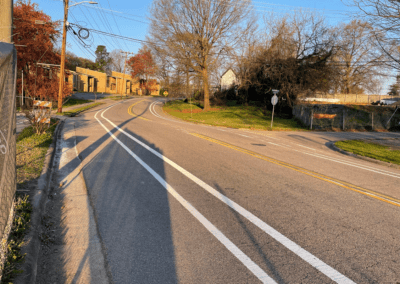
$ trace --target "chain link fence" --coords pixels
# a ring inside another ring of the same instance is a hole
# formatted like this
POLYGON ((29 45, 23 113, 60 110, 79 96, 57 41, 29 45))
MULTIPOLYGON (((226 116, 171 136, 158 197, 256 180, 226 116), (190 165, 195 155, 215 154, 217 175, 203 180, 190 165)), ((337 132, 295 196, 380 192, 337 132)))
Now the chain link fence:
POLYGON ((304 104, 299 104, 294 106, 293 111, 293 115, 308 127, 318 130, 335 130, 333 129, 344 130, 396 130, 400 129, 400 111, 397 111, 395 106, 386 107, 378 106, 343 105, 315 104, 310 105, 304 104))
POLYGON ((4 43, 0 42, 0 238, 3 236, 16 191, 16 104, 16 96, 15 92, 16 86, 16 75, 17 63, 16 50, 12 44, 4 43))

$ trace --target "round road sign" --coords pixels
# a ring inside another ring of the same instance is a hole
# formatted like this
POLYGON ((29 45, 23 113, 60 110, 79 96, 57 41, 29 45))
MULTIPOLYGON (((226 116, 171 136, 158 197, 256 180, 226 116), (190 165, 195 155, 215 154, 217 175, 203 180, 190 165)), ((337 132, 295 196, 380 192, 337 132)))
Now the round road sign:
POLYGON ((276 105, 278 101, 278 98, 275 94, 271 99, 272 106, 273 104, 275 106, 276 105))

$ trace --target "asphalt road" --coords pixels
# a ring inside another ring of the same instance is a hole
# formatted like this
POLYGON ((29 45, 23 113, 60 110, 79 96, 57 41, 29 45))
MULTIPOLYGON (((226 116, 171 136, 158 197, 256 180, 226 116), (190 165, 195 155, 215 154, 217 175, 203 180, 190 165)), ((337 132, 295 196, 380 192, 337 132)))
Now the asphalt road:
POLYGON ((77 148, 83 164, 83 172, 113 283, 372 283, 400 283, 400 170, 343 155, 327 147, 331 142, 344 139, 383 137, 400 138, 400 133, 267 132, 261 132, 197 125, 176 120, 162 112, 160 98, 135 98, 126 101, 99 107, 74 118, 77 137, 77 148))
POLYGON ((16 116, 16 130, 17 134, 19 134, 25 128, 31 125, 29 121, 23 113, 17 113, 16 116))

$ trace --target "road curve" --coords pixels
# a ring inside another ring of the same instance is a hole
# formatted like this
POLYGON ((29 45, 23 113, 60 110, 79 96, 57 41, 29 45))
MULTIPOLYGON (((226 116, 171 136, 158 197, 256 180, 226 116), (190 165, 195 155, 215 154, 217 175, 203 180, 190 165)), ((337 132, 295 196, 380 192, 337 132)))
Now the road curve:
POLYGON ((83 172, 112 278, 113 283, 352 283, 400 282, 400 229, 399 225, 400 195, 400 170, 342 155, 326 147, 333 141, 377 136, 399 138, 399 133, 266 132, 233 129, 186 123, 163 113, 161 106, 164 100, 155 98, 135 98, 89 111, 76 118, 77 147, 83 164, 83 172))

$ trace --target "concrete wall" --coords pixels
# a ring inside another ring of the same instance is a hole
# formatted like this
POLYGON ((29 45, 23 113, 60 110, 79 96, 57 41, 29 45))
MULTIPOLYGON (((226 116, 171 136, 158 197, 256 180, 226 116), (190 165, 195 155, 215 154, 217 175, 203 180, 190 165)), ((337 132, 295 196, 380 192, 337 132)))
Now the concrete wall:
POLYGON ((312 101, 312 97, 317 98, 335 99, 339 101, 337 103, 341 104, 346 103, 359 103, 370 104, 373 102, 383 99, 387 98, 391 98, 391 96, 387 95, 377 95, 355 94, 332 94, 334 95, 328 94, 313 94, 315 95, 308 96, 308 101, 312 101))
POLYGON ((107 75, 104 73, 83 68, 77 67, 76 70, 78 79, 77 86, 78 86, 77 90, 81 92, 106 92, 106 81, 107 75))
POLYGON ((361 106, 357 105, 353 106, 329 104, 316 104, 312 105, 306 104, 299 104, 294 106, 293 111, 293 115, 309 128, 312 124, 312 129, 323 130, 341 129, 342 130, 356 129, 361 130, 371 130, 388 129, 396 127, 400 127, 400 110, 398 110, 391 120, 388 126, 387 123, 395 111, 395 107, 369 106, 361 106))
MULTIPOLYGON (((118 72, 112 71, 110 77, 105 73, 95 71, 88 69, 77 67, 74 85, 75 89, 80 92, 102 92, 114 94, 121 94, 125 95, 134 94, 140 89, 140 84, 138 79, 132 78, 129 74, 125 74, 118 72)), ((160 86, 157 83, 157 90, 152 92, 152 95, 158 95, 159 90, 160 86)))

